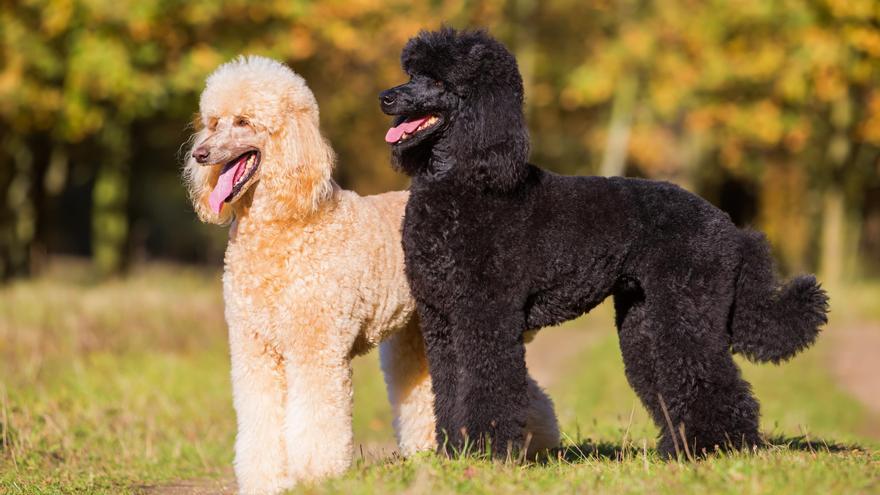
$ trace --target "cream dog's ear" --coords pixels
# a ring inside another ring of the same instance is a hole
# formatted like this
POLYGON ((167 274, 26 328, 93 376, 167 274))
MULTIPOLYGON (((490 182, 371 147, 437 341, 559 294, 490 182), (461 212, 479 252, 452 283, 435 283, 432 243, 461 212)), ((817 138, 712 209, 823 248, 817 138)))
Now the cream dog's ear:
POLYGON ((232 221, 233 213, 231 205, 223 204, 220 212, 216 213, 210 208, 208 200, 211 192, 216 185, 221 171, 219 166, 208 166, 199 164, 192 156, 193 149, 201 143, 207 136, 208 132, 201 124, 200 119, 196 119, 196 126, 197 130, 191 137, 185 149, 183 172, 183 177, 188 191, 189 197, 198 216, 203 222, 224 225, 232 221))
MULTIPOLYGON (((277 156, 282 157, 283 165, 279 163, 281 169, 271 173, 272 190, 284 192, 275 196, 277 207, 284 209, 282 214, 305 217, 317 211, 321 203, 332 195, 333 187, 331 176, 335 158, 332 148, 320 133, 317 109, 290 108, 287 112, 284 125, 273 137, 271 145, 277 146, 277 156)), ((270 179, 268 171, 264 179, 270 179)))

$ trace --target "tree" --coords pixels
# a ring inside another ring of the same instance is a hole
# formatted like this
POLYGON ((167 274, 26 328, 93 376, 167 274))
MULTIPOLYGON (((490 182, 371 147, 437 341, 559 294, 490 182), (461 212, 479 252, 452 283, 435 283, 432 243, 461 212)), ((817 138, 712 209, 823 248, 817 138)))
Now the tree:
MULTIPOLYGON (((164 221, 184 210, 174 153, 184 138, 206 76, 220 64, 243 52, 283 59, 306 78, 321 104, 323 129, 335 146, 341 164, 336 176, 342 184, 368 194, 404 186, 405 178, 390 168, 388 151, 381 139, 388 122, 374 103, 377 92, 404 79, 398 64, 400 48, 419 29, 439 27, 442 21, 457 27, 487 27, 517 53, 523 74, 535 161, 565 173, 631 174, 673 180, 717 200, 728 183, 737 183, 753 190, 759 206, 755 219, 767 233, 789 271, 819 266, 830 281, 841 277, 860 230, 857 212, 869 187, 879 187, 875 166, 880 148, 880 12, 872 0, 672 0, 654 3, 643 0, 551 1, 515 0, 408 2, 401 0, 322 1, 168 0, 25 0, 0 3, 0 186, 0 277, 25 273, 39 262, 41 251, 57 221, 49 213, 59 193, 71 191, 76 176, 90 184, 90 229, 82 228, 99 273, 112 274, 123 269, 142 228, 145 203, 159 196, 181 201, 180 208, 168 208, 164 221)), ((171 238, 193 228, 183 224, 171 238)))
MULTIPOLYGON (((582 59, 561 87, 562 106, 591 109, 607 116, 609 124, 597 126, 587 132, 587 141, 613 155, 620 144, 621 127, 628 136, 628 161, 651 177, 671 177, 695 186, 707 168, 764 186, 761 222, 791 268, 803 268, 808 250, 810 215, 822 215, 821 268, 829 282, 841 277, 840 259, 855 258, 841 246, 855 246, 851 211, 859 206, 866 182, 877 181, 873 168, 880 146, 875 88, 880 84, 880 12, 873 1, 702 1, 678 0, 659 3, 631 1, 595 4, 596 17, 602 29, 590 39, 582 59), (809 208, 811 190, 823 195, 822 208, 809 208), (635 87, 639 88, 635 105, 628 104, 635 87), (791 200, 774 201, 780 194, 791 200)), ((572 38, 571 32, 558 35, 572 38)))

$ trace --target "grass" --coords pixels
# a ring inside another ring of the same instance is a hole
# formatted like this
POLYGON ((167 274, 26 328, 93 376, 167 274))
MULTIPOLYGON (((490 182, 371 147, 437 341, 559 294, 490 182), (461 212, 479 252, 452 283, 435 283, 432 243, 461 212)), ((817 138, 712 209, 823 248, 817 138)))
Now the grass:
POLYGON ((126 280, 95 285, 73 273, 65 273, 65 279, 50 278, 14 284, 0 291, 0 410, 3 455, 0 459, 0 485, 12 493, 68 492, 77 490, 116 492, 120 486, 132 486, 182 477, 220 475, 230 462, 230 450, 235 424, 229 396, 228 364, 221 301, 216 275, 158 266, 126 280))
MULTIPOLYGON (((764 420, 763 428, 775 446, 752 454, 736 453, 716 456, 698 463, 661 461, 653 450, 655 429, 626 382, 615 336, 610 331, 595 345, 588 348, 572 367, 570 377, 551 389, 563 431, 568 432, 567 445, 554 458, 537 466, 501 463, 475 457, 449 461, 427 456, 414 460, 379 463, 358 468, 343 478, 300 489, 296 493, 389 493, 405 491, 409 493, 654 493, 880 493, 880 458, 875 441, 865 437, 868 416, 861 406, 837 388, 825 367, 830 349, 823 343, 783 367, 759 366, 740 361, 761 402, 764 420)), ((586 322, 573 323, 588 326, 586 322)))
MULTIPOLYGON (((229 477, 235 425, 229 388, 227 352, 218 274, 153 264, 122 280, 95 285, 84 270, 68 266, 41 279, 0 288, 0 493, 135 493, 179 479, 229 477)), ((762 404, 764 427, 777 446, 756 453, 721 455, 699 463, 661 462, 653 450, 655 429, 626 383, 608 308, 571 324, 598 336, 564 369, 564 377, 550 387, 568 446, 542 464, 496 463, 478 456, 449 461, 429 454, 405 461, 394 457, 378 460, 368 454, 344 477, 297 489, 295 493, 569 493, 573 491, 607 493, 786 493, 791 492, 880 493, 878 443, 866 435, 870 415, 835 384, 827 366, 831 350, 828 339, 782 367, 742 365, 762 404)), ((370 450, 387 449, 393 440, 389 412, 375 352, 355 361, 355 437, 370 450)), ((857 309, 840 313, 878 317, 875 299, 842 297, 857 309)))

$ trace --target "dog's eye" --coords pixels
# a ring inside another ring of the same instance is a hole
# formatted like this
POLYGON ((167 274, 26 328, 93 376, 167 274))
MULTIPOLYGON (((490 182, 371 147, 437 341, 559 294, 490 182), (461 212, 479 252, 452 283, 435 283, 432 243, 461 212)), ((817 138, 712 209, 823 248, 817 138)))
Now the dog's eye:
POLYGON ((445 88, 445 84, 440 80, 434 80, 433 85, 434 83, 434 86, 440 89, 444 89, 445 88))
POLYGON ((238 127, 245 127, 249 125, 249 122, 247 118, 243 117, 237 117, 235 120, 234 125, 238 127))
POLYGON ((219 121, 215 118, 211 118, 208 122, 207 124, 207 128, 212 131, 216 130, 217 125, 219 121))

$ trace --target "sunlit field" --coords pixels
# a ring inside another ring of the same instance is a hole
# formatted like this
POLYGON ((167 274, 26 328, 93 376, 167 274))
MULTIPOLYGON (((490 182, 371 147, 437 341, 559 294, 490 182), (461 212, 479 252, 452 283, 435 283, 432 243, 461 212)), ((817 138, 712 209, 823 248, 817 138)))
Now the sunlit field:
MULTIPOLYGON (((234 489, 231 467, 235 422, 231 404, 227 351, 218 272, 154 264, 137 269, 129 278, 95 284, 76 263, 67 262, 37 279, 0 287, 0 493, 204 493, 234 489)), ((303 493, 456 493, 607 493, 868 493, 880 491, 877 418, 841 385, 832 371, 837 345, 834 333, 848 326, 880 318, 870 296, 880 292, 871 284, 833 300, 832 325, 816 347, 782 367, 742 365, 762 404, 763 428, 775 446, 759 452, 717 456, 698 463, 660 461, 654 451, 656 431, 626 382, 608 304, 561 329, 547 329, 530 346, 530 366, 543 369, 565 434, 565 447, 539 463, 491 462, 478 455, 452 461, 428 454, 406 461, 395 455, 390 416, 375 352, 355 362, 355 427, 358 444, 356 466, 343 478, 297 489, 303 493)))

